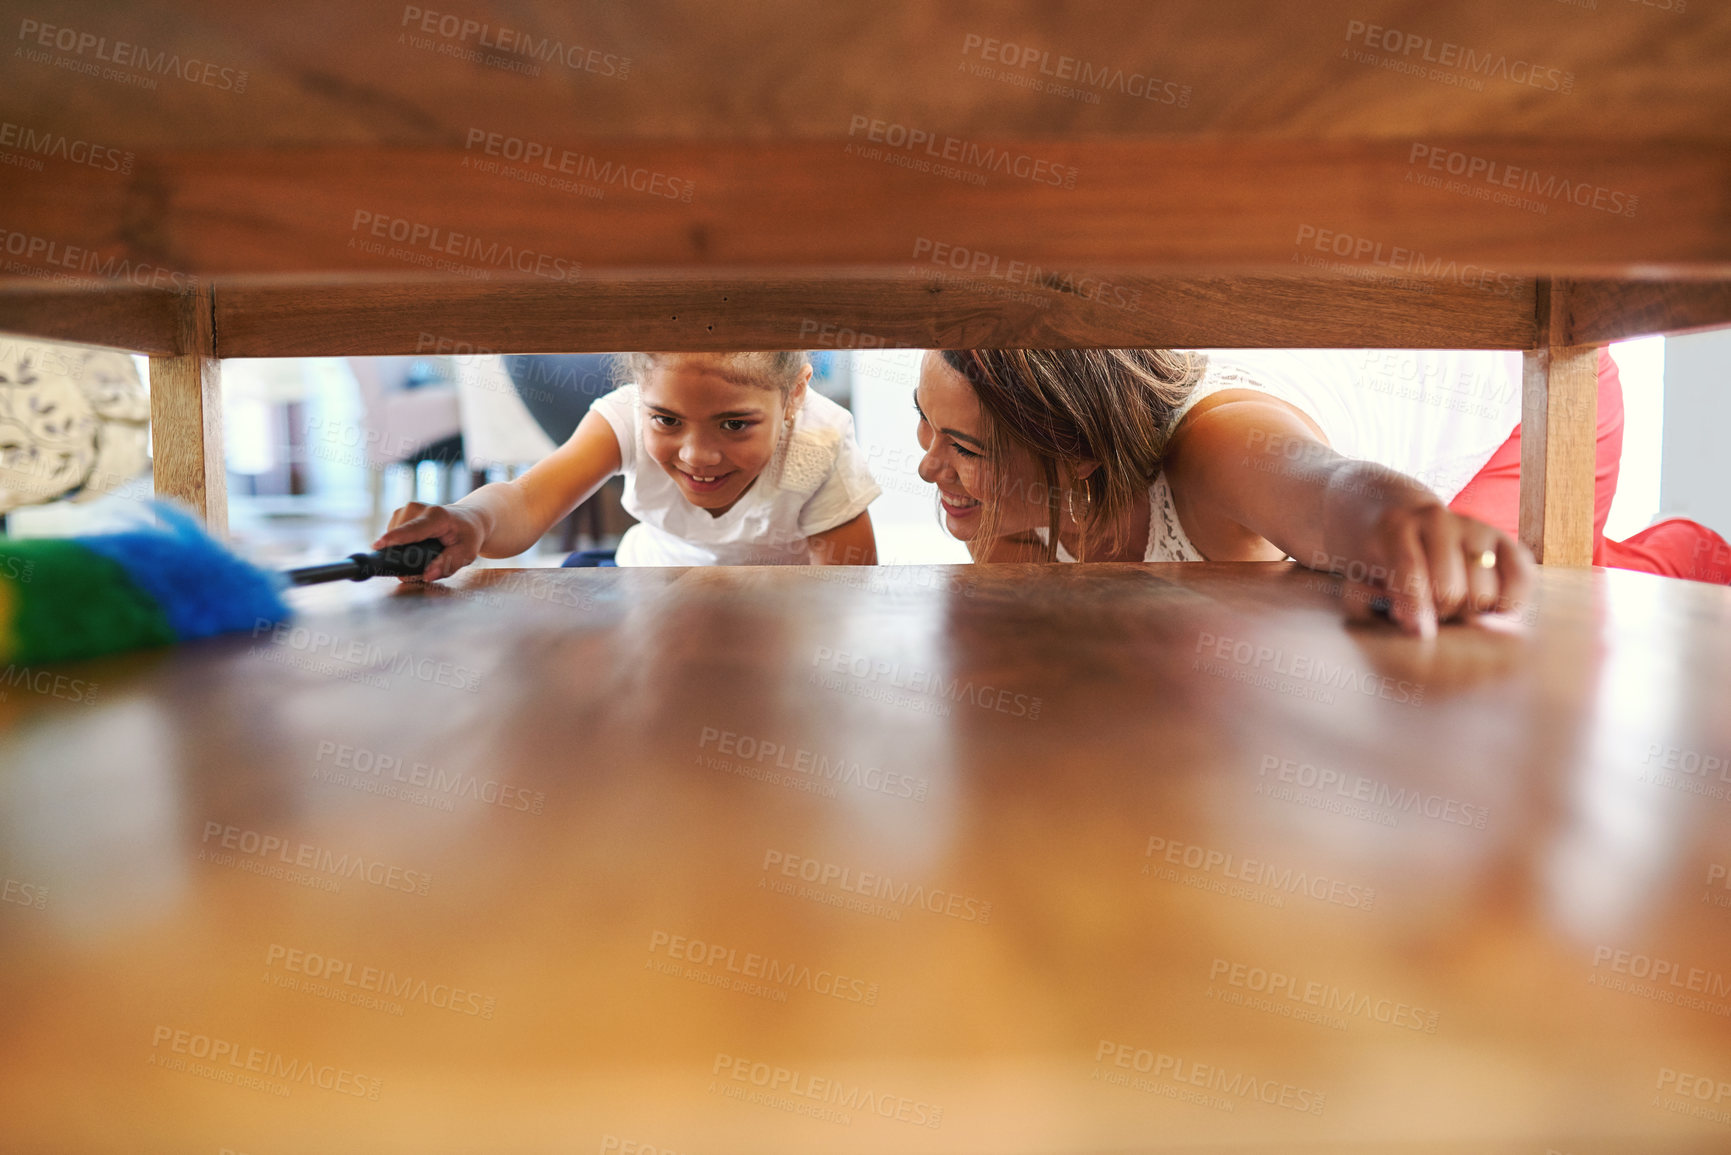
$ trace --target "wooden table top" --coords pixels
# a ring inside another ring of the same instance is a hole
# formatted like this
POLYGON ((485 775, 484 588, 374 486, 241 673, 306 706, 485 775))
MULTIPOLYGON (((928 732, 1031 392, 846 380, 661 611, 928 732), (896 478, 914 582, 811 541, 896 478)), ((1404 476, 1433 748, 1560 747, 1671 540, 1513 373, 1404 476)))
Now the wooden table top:
POLYGON ((624 6, 551 0, 464 0, 463 5, 313 0, 284 22, 275 3, 140 0, 121 6, 45 0, 10 27, 0 188, 8 208, 0 276, 102 275, 137 284, 309 275, 576 283, 632 269, 749 280, 755 270, 964 272, 1014 292, 1077 273, 1318 272, 1345 259, 1361 275, 1468 285, 1506 298, 1511 277, 1538 274, 1731 277, 1731 239, 1721 194, 1731 163, 1731 9, 1707 0, 1508 5, 1500 0, 1313 0, 1162 0, 1136 5, 1050 0, 935 6, 915 0, 833 0, 825 5, 652 0, 624 6), (932 264, 934 244, 967 250, 958 264, 932 264), (1002 281, 1011 260, 1038 267, 1002 281))
POLYGON ((1328 579, 1281 565, 486 571, 425 591, 377 584, 304 590, 295 627, 13 676, 0 706, 0 1148, 38 1152, 618 1152, 624 1155, 784 1152, 1333 1151, 1459 1153, 1725 1152, 1731 1143, 1731 591, 1615 571, 1544 571, 1538 605, 1519 631, 1451 628, 1432 644, 1341 623, 1328 579))
POLYGON ((1731 324, 1731 7, 1711 0, 1308 0, 1304 5, 1257 0, 1005 0, 989 5, 897 0, 774 2, 485 0, 433 5, 382 0, 308 0, 285 22, 277 2, 35 0, 10 28, 0 140, 0 330, 147 352, 254 357, 671 350, 1148 346, 1530 348, 1731 324), (180 322, 183 290, 213 322, 207 351, 180 322), (1555 329, 1535 327, 1537 295, 1569 294, 1555 329))

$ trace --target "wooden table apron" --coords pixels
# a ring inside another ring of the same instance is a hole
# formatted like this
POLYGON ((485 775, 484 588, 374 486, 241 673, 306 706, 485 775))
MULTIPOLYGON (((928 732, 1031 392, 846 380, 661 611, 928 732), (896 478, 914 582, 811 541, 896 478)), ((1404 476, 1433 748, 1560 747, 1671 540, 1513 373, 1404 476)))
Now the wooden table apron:
POLYGON ((1524 633, 1449 628, 1433 645, 1342 623, 1331 579, 1281 565, 470 572, 440 588, 348 587, 301 591, 293 627, 14 676, 0 703, 0 1147, 28 1151, 747 1152, 1218 1150, 1701 1152, 1731 1149, 1731 716, 1731 591, 1628 573, 1547 569, 1524 633))

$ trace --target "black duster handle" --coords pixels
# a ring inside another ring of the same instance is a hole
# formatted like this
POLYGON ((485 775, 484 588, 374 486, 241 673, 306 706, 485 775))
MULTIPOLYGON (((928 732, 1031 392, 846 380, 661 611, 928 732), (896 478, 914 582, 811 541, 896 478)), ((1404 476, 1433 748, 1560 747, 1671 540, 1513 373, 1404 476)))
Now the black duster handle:
POLYGON ((353 553, 347 560, 335 563, 302 567, 285 571, 285 575, 293 585, 306 585, 339 580, 361 581, 377 576, 412 576, 421 574, 445 547, 439 539, 426 539, 417 542, 392 546, 378 551, 353 553))

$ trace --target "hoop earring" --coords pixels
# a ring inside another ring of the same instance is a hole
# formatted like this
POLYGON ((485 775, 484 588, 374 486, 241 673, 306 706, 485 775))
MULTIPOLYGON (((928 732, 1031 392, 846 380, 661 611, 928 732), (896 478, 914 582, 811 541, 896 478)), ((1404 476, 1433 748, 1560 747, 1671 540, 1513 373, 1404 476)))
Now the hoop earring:
POLYGON ((1080 525, 1082 520, 1076 514, 1074 497, 1077 488, 1081 488, 1084 497, 1083 512, 1084 517, 1091 513, 1092 498, 1084 486, 1079 485, 1068 492, 1068 510, 1071 520, 1080 525))

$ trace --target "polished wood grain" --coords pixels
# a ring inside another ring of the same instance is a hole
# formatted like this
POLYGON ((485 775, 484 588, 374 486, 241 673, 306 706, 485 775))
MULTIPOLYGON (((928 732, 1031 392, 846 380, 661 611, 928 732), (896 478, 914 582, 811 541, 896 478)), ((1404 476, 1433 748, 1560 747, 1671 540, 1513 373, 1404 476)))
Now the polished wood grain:
POLYGON ((19 279, 0 281, 0 331, 153 355, 179 353, 178 295, 170 291, 109 284, 91 284, 79 286, 51 285, 19 279))
POLYGON ((1563 281, 1568 296, 1565 342, 1573 345, 1600 344, 1653 333, 1682 333, 1731 325, 1731 283, 1715 281, 1572 281, 1563 281))
POLYGON ((1524 353, 1519 536, 1543 565, 1586 566, 1592 564, 1595 487, 1598 347, 1550 346, 1524 353))
POLYGON ((214 342, 214 311, 211 286, 204 285, 176 295, 174 347, 183 352, 150 357, 151 426, 153 437, 153 477, 156 495, 186 504, 218 537, 226 533, 228 520, 227 481, 222 415, 221 366, 214 342))
POLYGON ((1535 284, 1535 319, 1538 325, 1538 347, 1523 355, 1519 536, 1542 564, 1585 566, 1593 563, 1596 469, 1598 347, 1569 345, 1569 321, 1574 294, 1571 282, 1546 278, 1535 284))
MULTIPOLYGON (((191 148, 147 154, 151 196, 141 201, 136 178, 80 172, 54 180, 0 168, 0 187, 17 230, 119 261, 151 263, 201 277, 282 274, 438 273, 448 279, 540 279, 562 284, 604 269, 703 274, 752 268, 840 275, 851 269, 898 269, 910 263, 920 239, 1052 269, 1145 274, 1350 270, 1396 283, 1474 285, 1499 296, 1511 280, 1541 274, 1612 277, 1637 273, 1731 277, 1731 223, 1719 192, 1731 179, 1731 146, 1718 141, 1479 138, 1289 140, 1246 137, 1120 139, 956 136, 935 125, 917 148, 889 145, 887 122, 874 114, 851 136, 845 119, 819 139, 730 142, 611 141, 567 135, 547 146, 553 157, 602 158, 618 172, 664 175, 694 189, 691 201, 588 182, 601 199, 501 173, 483 149, 338 146, 231 151, 191 148), (1544 213, 1486 201, 1501 188, 1430 171, 1429 150, 1525 173, 1638 202, 1632 215, 1542 196, 1524 198, 1544 213)), ((577 187, 582 180, 506 166, 577 187)))
POLYGON ((838 0, 817 10, 793 0, 717 5, 688 0, 645 0, 639 4, 503 2, 405 6, 380 0, 309 0, 288 23, 265 0, 241 0, 215 9, 180 0, 141 0, 118 9, 88 0, 56 0, 29 8, 27 17, 159 51, 178 49, 231 74, 161 83, 150 92, 23 58, 9 58, 9 105, 22 116, 102 123, 123 147, 289 148, 335 140, 386 146, 460 145, 471 125, 557 139, 585 128, 596 137, 681 140, 796 138, 835 134, 856 111, 904 117, 920 111, 944 129, 976 136, 1143 136, 1240 133, 1306 139, 1492 134, 1621 138, 1731 138, 1731 101, 1722 66, 1731 51, 1731 23, 1721 5, 1509 5, 1493 0, 1437 0, 1420 8, 1398 0, 1316 0, 1300 8, 1245 0, 1154 0, 1131 9, 1107 0, 1012 0, 932 6, 913 0, 838 0), (1446 43, 1488 58, 1483 86, 1453 85, 1352 58, 1373 27, 1402 33, 1400 48, 1377 46, 1378 54, 1437 65, 1446 43), (975 74, 965 66, 982 64, 1054 83, 1064 57, 1126 76, 1078 85, 1100 101, 975 74), (1126 90, 1137 73, 1189 89, 1138 96, 1126 90), (543 39, 613 57, 548 59, 543 39), (987 38, 1034 52, 1015 67, 984 43, 987 38), (427 11, 473 23, 460 28, 421 27, 427 11), (1508 67, 1523 60, 1541 66, 1534 84, 1508 67), (494 60, 465 59, 457 52, 484 46, 494 60), (70 81, 80 86, 77 108, 62 102, 70 81), (540 65, 536 76, 501 66, 518 62, 540 65))
MULTIPOLYGON (((1056 268, 1127 272, 1291 270, 1303 239, 1345 234, 1349 262, 1401 250, 1499 275, 1731 274, 1731 232, 1720 193, 1731 170, 1730 14, 1719 5, 1523 6, 1463 0, 1417 8, 1391 0, 1334 0, 1293 8, 1186 0, 1137 7, 1039 1, 937 10, 915 3, 836 3, 817 15, 790 3, 718 7, 681 0, 630 6, 474 3, 462 9, 373 2, 303 6, 288 24, 266 3, 205 7, 160 0, 119 11, 63 0, 22 16, 7 67, 9 117, 20 132, 97 144, 114 164, 0 165, 9 229, 38 241, 195 274, 414 272, 435 255, 424 244, 359 246, 357 213, 596 268, 695 273, 760 267, 809 272, 898 267, 918 237, 1056 268), (201 62, 198 83, 138 66, 137 53, 201 62), (96 55, 125 58, 105 76, 79 70, 96 55)), ((64 263, 35 247, 21 265, 64 263)))
MULTIPOLYGON (((631 346, 707 350, 808 345, 815 348, 970 347, 1356 347, 1530 349, 1536 341, 1535 279, 1516 278, 1505 295, 1445 282, 1395 287, 1338 273, 1300 277, 1099 275, 1000 261, 979 272, 930 265, 892 273, 803 278, 748 270, 720 277, 663 277, 623 272, 602 273, 565 285, 521 281, 457 282, 384 276, 227 278, 211 282, 218 328, 215 341, 222 356, 390 355, 433 351, 584 352, 631 346)), ((68 286, 0 281, 0 331, 157 354, 178 352, 176 292, 99 284, 68 286)), ((1566 340, 1572 344, 1598 343, 1657 333, 1684 333, 1731 323, 1731 282, 1555 280, 1567 293, 1566 340)))
POLYGON ((1731 590, 1617 571, 1547 569, 1518 630, 1447 628, 1433 644, 1343 623, 1332 580, 1282 565, 485 572, 425 591, 376 584, 301 590, 298 627, 57 668, 65 682, 11 687, 0 702, 0 989, 9 1012, 0 1057, 0 1131, 9 1150, 84 1152, 454 1152, 1277 1151, 1666 1153, 1724 1151, 1730 1132, 1719 1087, 1731 1079, 1730 771, 1731 590))
POLYGON ((895 273, 832 279, 759 276, 676 279, 601 275, 572 284, 296 281, 219 286, 215 301, 221 350, 225 356, 303 356, 341 349, 351 354, 610 351, 624 347, 734 351, 747 348, 1192 347, 1531 347, 1535 330, 1531 284, 1522 284, 1505 297, 1454 285, 1403 293, 1347 278, 1127 277, 1061 272, 1004 260, 973 271, 934 264, 927 256, 895 273))

